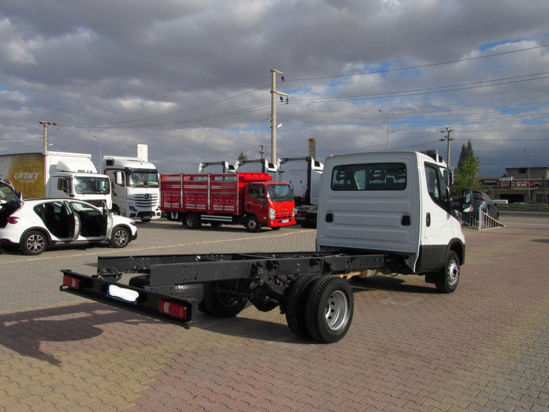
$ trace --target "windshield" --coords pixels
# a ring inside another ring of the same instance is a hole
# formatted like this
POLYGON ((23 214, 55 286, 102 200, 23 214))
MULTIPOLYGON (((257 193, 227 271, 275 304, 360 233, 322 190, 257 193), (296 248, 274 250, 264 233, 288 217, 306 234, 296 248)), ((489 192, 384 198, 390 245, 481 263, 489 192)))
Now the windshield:
POLYGON ((110 194, 110 188, 109 179, 105 177, 83 176, 79 176, 74 179, 75 186, 75 190, 77 194, 110 194))
POLYGON ((271 184, 266 186, 269 199, 274 202, 279 201, 288 201, 293 200, 293 191, 290 185, 284 184, 271 184))
POLYGON ((134 187, 159 187, 158 176, 157 171, 138 171, 134 170, 129 173, 129 186, 134 187))

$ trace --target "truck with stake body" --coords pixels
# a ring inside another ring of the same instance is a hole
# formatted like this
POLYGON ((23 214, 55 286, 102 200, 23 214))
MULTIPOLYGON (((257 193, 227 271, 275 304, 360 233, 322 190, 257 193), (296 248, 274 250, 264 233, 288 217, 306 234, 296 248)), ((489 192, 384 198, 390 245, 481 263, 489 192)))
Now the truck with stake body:
POLYGON ((200 255, 161 255, 113 257, 99 257, 96 275, 90 276, 63 269, 62 290, 180 320, 187 326, 195 317, 198 309, 218 317, 235 317, 249 302, 261 311, 269 311, 278 306, 285 315, 289 328, 298 336, 325 343, 335 342, 344 337, 351 325, 354 307, 353 292, 346 278, 361 272, 373 270, 387 273, 420 274, 441 293, 453 293, 458 286, 461 265, 465 262, 465 241, 460 224, 452 209, 448 186, 440 162, 420 152, 388 152, 331 156, 326 161, 322 180, 318 207, 316 252, 264 253, 224 253, 200 255), (130 275, 129 282, 122 282, 121 277, 130 275))

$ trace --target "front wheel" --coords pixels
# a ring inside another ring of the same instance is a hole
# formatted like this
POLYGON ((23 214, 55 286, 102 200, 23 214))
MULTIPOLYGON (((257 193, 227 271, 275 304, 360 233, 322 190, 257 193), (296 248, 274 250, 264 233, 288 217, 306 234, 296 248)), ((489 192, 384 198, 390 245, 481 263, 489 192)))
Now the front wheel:
POLYGON ((245 225, 246 229, 250 232, 258 232, 260 228, 260 224, 256 216, 254 215, 249 215, 246 219, 245 225))
POLYGON ((437 273, 435 283, 437 290, 442 293, 452 293, 457 287, 459 282, 460 270, 460 262, 456 252, 452 251, 448 251, 446 258, 445 264, 444 268, 437 273))
POLYGON ((117 248, 123 248, 127 246, 130 241, 131 237, 130 230, 122 226, 114 227, 111 237, 110 243, 112 247, 117 248))
POLYGON ((40 254, 47 249, 48 244, 48 240, 44 233, 39 231, 30 231, 25 233, 21 239, 20 246, 21 252, 26 255, 36 255, 40 254))
POLYGON ((336 342, 343 338, 350 327, 353 315, 354 303, 352 290, 347 281, 337 277, 327 276, 317 280, 312 286, 307 298, 305 320, 306 327, 312 338, 321 343, 331 343, 336 342))

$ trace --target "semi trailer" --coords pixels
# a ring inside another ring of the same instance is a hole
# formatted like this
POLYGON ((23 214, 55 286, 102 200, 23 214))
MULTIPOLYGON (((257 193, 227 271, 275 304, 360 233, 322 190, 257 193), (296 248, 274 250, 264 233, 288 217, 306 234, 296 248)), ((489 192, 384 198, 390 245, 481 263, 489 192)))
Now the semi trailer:
POLYGON ((298 336, 324 343, 336 342, 344 337, 351 325, 354 309, 353 291, 346 279, 359 273, 374 271, 385 273, 414 274, 424 275, 427 283, 433 283, 441 294, 456 291, 460 277, 460 269, 465 261, 465 240, 460 223, 452 210, 448 186, 439 162, 424 154, 416 152, 389 152, 331 156, 326 161, 321 186, 318 209, 316 251, 281 253, 235 253, 99 257, 96 275, 89 276, 64 268, 61 290, 179 320, 187 327, 196 319, 197 311, 201 310, 217 317, 234 317, 249 303, 261 311, 268 311, 278 307, 285 316, 289 327, 298 336))

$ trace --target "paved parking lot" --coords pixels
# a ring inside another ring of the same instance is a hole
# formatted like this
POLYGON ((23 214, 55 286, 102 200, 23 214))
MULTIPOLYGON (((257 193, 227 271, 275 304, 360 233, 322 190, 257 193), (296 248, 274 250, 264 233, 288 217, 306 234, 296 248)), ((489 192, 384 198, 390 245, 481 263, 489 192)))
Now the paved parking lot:
POLYGON ((249 306, 237 318, 220 320, 201 315, 196 325, 188 330, 178 324, 159 320, 59 292, 61 267, 94 274, 97 255, 314 250, 315 230, 294 228, 250 234, 236 226, 196 231, 182 230, 179 224, 163 221, 139 225, 139 238, 123 251, 100 247, 53 250, 35 258, 0 251, 0 410, 129 410, 133 411, 158 410, 403 410, 465 409, 496 410, 547 410, 549 406, 549 216, 503 215, 506 228, 481 233, 467 230, 467 260, 457 292, 441 296, 419 276, 376 277, 354 284, 355 314, 348 336, 336 344, 322 345, 295 338, 277 310, 262 313, 249 306))

